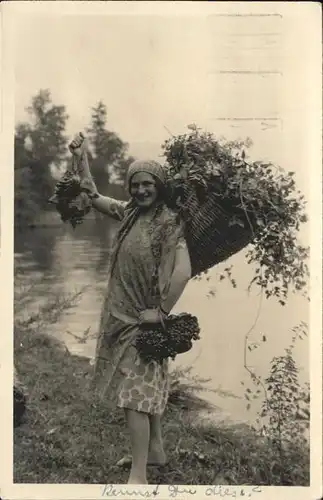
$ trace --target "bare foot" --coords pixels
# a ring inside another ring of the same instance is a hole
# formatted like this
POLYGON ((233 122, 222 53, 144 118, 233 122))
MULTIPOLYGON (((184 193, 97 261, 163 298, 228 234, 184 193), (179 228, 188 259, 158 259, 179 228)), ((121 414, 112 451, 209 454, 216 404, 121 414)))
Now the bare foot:
MULTIPOLYGON (((149 451, 147 466, 161 466, 165 465, 167 461, 166 456, 163 450, 157 449, 159 450, 154 450, 149 451)), ((118 467, 130 468, 132 464, 132 458, 130 455, 126 455, 117 462, 116 465, 118 467)))
POLYGON ((151 446, 150 445, 148 456, 148 464, 155 465, 165 465, 167 461, 166 455, 165 453, 162 445, 157 446, 159 447, 151 446))
POLYGON ((116 464, 117 467, 131 467, 132 463, 132 457, 127 455, 125 456, 119 460, 116 464))

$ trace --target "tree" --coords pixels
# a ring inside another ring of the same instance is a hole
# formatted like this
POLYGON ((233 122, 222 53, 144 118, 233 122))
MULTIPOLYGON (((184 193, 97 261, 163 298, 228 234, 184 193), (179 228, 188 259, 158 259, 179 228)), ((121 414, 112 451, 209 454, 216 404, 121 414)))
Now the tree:
POLYGON ((91 123, 87 130, 89 141, 92 148, 92 153, 90 157, 92 173, 99 190, 103 193, 107 191, 108 186, 111 181, 112 174, 115 174, 116 180, 122 182, 126 174, 126 172, 133 158, 127 156, 128 144, 122 141, 120 137, 115 132, 107 130, 107 109, 105 104, 100 100, 97 105, 92 110, 91 123))
POLYGON ((33 187, 32 184, 29 166, 31 162, 31 154, 29 150, 26 146, 26 140, 28 136, 28 125, 24 124, 19 124, 16 129, 14 147, 14 179, 15 187, 14 204, 15 226, 21 229, 28 224, 32 223, 34 216, 37 211, 37 205, 34 200, 32 194, 33 187))
POLYGON ((16 224, 20 225, 30 221, 37 209, 49 209, 48 199, 52 193, 55 182, 51 174, 51 165, 59 166, 66 156, 67 150, 67 138, 64 134, 68 117, 65 106, 53 104, 49 90, 41 90, 32 99, 31 105, 27 109, 30 122, 17 124, 15 138, 15 212, 16 224))
POLYGON ((128 169, 131 164, 135 159, 135 157, 131 156, 127 156, 122 159, 115 165, 114 170, 116 177, 116 179, 120 184, 123 183, 126 177, 128 169))

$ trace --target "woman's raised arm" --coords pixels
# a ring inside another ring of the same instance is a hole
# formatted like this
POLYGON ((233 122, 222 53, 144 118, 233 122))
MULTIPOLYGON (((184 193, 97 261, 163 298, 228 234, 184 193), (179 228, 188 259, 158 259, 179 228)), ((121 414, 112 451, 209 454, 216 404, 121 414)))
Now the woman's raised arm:
POLYGON ((99 194, 90 170, 87 153, 88 144, 82 133, 76 135, 69 147, 70 150, 77 160, 78 166, 78 171, 81 178, 81 183, 87 190, 90 194, 92 199, 92 206, 98 211, 120 221, 124 218, 124 212, 127 202, 122 201, 106 196, 99 194))
POLYGON ((92 201, 92 206, 97 210, 102 213, 107 215, 119 221, 123 219, 124 215, 124 211, 127 204, 127 202, 120 201, 113 198, 98 194, 92 201))

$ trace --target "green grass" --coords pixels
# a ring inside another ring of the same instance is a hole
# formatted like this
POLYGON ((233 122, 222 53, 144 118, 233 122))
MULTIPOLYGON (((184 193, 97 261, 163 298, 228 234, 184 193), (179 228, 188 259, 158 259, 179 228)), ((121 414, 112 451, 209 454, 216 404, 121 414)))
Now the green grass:
MULTIPOLYGON (((15 365, 29 393, 28 408, 22 425, 14 430, 14 481, 20 483, 126 483, 128 471, 115 468, 116 461, 125 453, 129 453, 129 443, 122 413, 117 410, 113 411, 90 390, 91 367, 87 359, 71 355, 62 345, 33 326, 24 324, 15 331, 15 365)), ((168 407, 163 423, 165 446, 169 461, 163 469, 149 470, 148 479, 151 484, 239 484, 260 485, 280 484, 280 464, 271 446, 253 430, 245 425, 224 427, 201 418, 197 410, 205 406, 193 393, 188 382, 179 380, 179 373, 175 373, 168 407)), ((308 454, 303 450, 291 449, 284 465, 285 484, 309 485, 309 471, 308 454)))
MULTIPOLYGON (((129 439, 121 410, 111 409, 105 400, 101 401, 90 386, 92 369, 88 359, 71 355, 63 344, 45 333, 48 325, 58 321, 62 312, 74 306, 80 298, 82 291, 63 297, 54 296, 34 314, 28 314, 28 299, 30 290, 16 286, 15 303, 15 366, 27 390, 28 396, 28 408, 21 426, 16 428, 14 434, 14 481, 20 483, 87 483, 94 484, 127 483, 128 471, 117 468, 115 464, 124 454, 129 453, 129 439)), ((163 468, 149 470, 148 477, 150 484, 173 484, 290 485, 309 486, 309 449, 294 442, 286 447, 283 462, 268 438, 261 437, 251 426, 216 423, 202 417, 201 410, 210 410, 209 405, 197 396, 205 386, 205 380, 192 376, 190 368, 173 370, 169 402, 163 421, 165 447, 169 463, 163 468)))

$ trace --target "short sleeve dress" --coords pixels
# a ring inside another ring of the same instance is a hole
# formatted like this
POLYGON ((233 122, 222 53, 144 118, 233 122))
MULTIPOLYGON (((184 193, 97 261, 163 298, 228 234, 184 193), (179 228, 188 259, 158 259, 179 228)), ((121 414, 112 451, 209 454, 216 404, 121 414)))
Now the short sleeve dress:
MULTIPOLYGON (((150 414, 163 414, 167 402, 169 388, 168 359, 161 363, 154 361, 147 362, 140 357, 134 345, 135 339, 139 331, 138 320, 139 313, 145 309, 157 307, 160 302, 160 260, 156 254, 156 249, 166 242, 158 240, 155 213, 142 213, 135 221, 121 242, 112 268, 103 307, 96 355, 95 370, 96 385, 102 396, 122 408, 127 408, 150 414)), ((175 216, 167 208, 162 207, 162 229, 167 227, 167 231, 162 232, 164 240, 170 239, 172 245, 184 247, 185 240, 175 221, 175 216), (176 232, 176 239, 172 239, 176 232)), ((120 215, 123 207, 113 205, 114 213, 120 215)))

